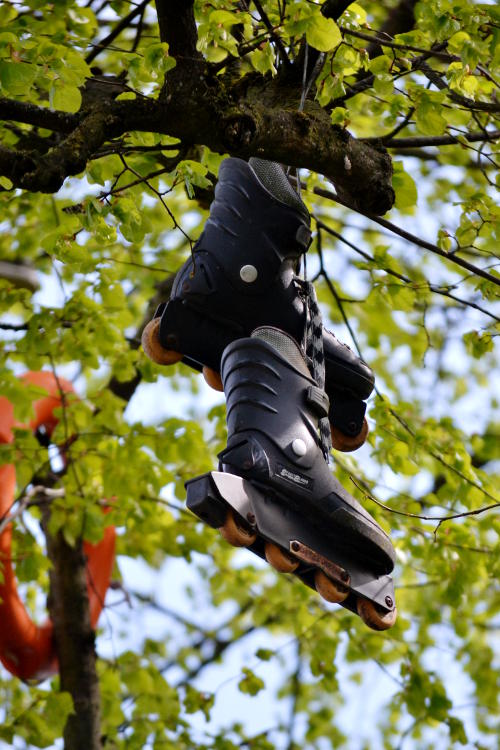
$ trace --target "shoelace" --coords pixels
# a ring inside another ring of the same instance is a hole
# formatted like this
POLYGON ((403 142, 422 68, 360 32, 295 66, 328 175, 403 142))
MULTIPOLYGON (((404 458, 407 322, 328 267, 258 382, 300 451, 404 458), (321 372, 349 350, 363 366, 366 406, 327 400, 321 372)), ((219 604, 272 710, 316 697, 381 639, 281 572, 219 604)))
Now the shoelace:
MULTIPOLYGON (((312 361, 312 375, 318 386, 323 390, 325 386, 325 360, 323 346, 323 328, 321 312, 318 305, 316 294, 314 286, 311 282, 303 280, 301 283, 306 295, 307 314, 306 331, 306 351, 307 357, 312 361)), ((330 451, 332 447, 330 424, 327 416, 319 420, 319 431, 321 448, 327 463, 329 462, 330 451)))

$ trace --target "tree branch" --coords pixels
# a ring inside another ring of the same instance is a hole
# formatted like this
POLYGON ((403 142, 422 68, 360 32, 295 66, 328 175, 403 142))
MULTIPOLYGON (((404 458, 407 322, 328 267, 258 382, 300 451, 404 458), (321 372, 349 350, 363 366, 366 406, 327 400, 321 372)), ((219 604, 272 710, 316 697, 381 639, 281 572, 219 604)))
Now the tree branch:
POLYGON ((25 102, 4 98, 0 98, 0 120, 5 121, 13 121, 20 122, 49 129, 57 132, 70 133, 78 124, 81 117, 77 114, 56 111, 25 102))
POLYGON ((500 112, 500 103, 476 101, 459 94, 451 89, 448 84, 444 81, 439 73, 431 68, 426 62, 421 62, 420 68, 431 83, 435 85, 439 90, 444 91, 450 100, 466 108, 471 110, 495 113, 500 112))
POLYGON ((151 0, 142 0, 141 4, 136 5, 132 11, 120 21, 106 37, 87 54, 85 61, 89 64, 117 38, 122 31, 128 27, 135 18, 143 13, 145 8, 151 0))
MULTIPOLYGON (((404 138, 392 138, 386 141, 384 139, 384 145, 388 148, 408 149, 432 146, 442 146, 460 143, 461 139, 465 139, 468 142, 489 142, 496 141, 500 136, 500 130, 490 131, 485 130, 477 133, 461 133, 456 136, 450 134, 438 136, 412 136, 404 138)), ((367 143, 373 139, 366 139, 367 143)))
MULTIPOLYGON (((359 479, 356 481, 351 477, 351 481, 372 501, 382 508, 392 513, 406 517, 429 521, 437 521, 438 527, 444 522, 470 516, 478 515, 498 507, 500 507, 500 502, 495 502, 477 509, 438 517, 412 513, 389 507, 385 504, 373 496, 365 482, 359 479)), ((477 487, 489 497, 493 497, 485 492, 482 488, 477 487)))
MULTIPOLYGON (((474 275, 478 276, 500 287, 500 278, 493 275, 481 268, 472 264, 453 253, 446 252, 432 243, 425 241, 390 222, 380 217, 356 209, 343 199, 330 191, 320 188, 314 188, 314 193, 339 203, 347 208, 353 209, 387 229, 414 244, 430 251, 469 271, 474 275)), ((306 189, 305 184, 302 188, 306 189)))
POLYGON ((182 60, 195 59, 204 60, 196 48, 197 38, 197 29, 194 16, 193 0, 156 0, 156 5, 161 41, 169 43, 169 53, 177 59, 182 60))
POLYGON ((353 244, 336 231, 317 218, 316 220, 318 230, 323 230, 330 234, 360 255, 369 263, 373 263, 374 269, 381 270, 415 289, 426 287, 433 293, 446 297, 464 306, 475 309, 500 323, 500 318, 492 312, 469 300, 464 299, 450 292, 450 287, 444 287, 435 285, 427 280, 419 282, 408 277, 392 269, 388 266, 381 266, 370 254, 353 244))
MULTIPOLYGON (((441 51, 439 48, 427 50, 423 48, 408 44, 397 43, 392 41, 391 37, 387 38, 380 38, 381 32, 375 32, 375 35, 341 26, 340 27, 342 34, 369 41, 374 43, 369 46, 375 50, 377 44, 393 49, 399 49, 405 51, 412 51, 434 57, 449 62, 460 60, 460 57, 441 51)), ((378 54, 382 54, 381 50, 378 54)))
POLYGON ((113 132, 113 126, 117 124, 115 118, 108 112, 106 106, 93 111, 83 119, 64 141, 51 149, 46 154, 8 149, 0 145, 0 173, 8 177, 16 187, 46 193, 57 192, 67 176, 77 174, 85 168, 87 161, 91 156, 113 132))
POLYGON ((260 16, 263 23, 275 44, 278 51, 279 56, 283 63, 288 68, 290 69, 291 63, 285 48, 281 39, 274 29, 262 5, 259 0, 252 0, 260 16))
POLYGON ((15 286, 21 288, 25 288, 34 293, 40 288, 40 285, 37 271, 30 266, 7 261, 0 261, 0 278, 8 281, 15 286))
POLYGON ((134 100, 97 102, 92 110, 80 114, 77 125, 67 138, 44 154, 33 151, 15 151, 0 147, 0 173, 10 178, 16 187, 43 192, 56 192, 67 176, 78 174, 103 143, 130 130, 151 131, 177 137, 184 143, 203 144, 220 153, 226 152, 244 158, 255 156, 299 167, 309 168, 328 176, 351 203, 369 212, 383 214, 392 207, 394 199, 391 159, 381 145, 359 142, 345 130, 331 124, 328 114, 315 103, 307 103, 304 113, 290 108, 290 100, 298 104, 296 87, 268 80, 260 76, 247 76, 229 89, 199 67, 195 76, 191 65, 181 64, 172 70, 167 79, 166 95, 154 100, 141 96, 134 100))
POLYGON ((86 568, 85 559, 81 541, 71 548, 67 543, 60 531, 55 537, 47 533, 47 552, 52 564, 50 575, 51 591, 48 604, 54 628, 54 635, 59 665, 61 691, 68 691, 73 699, 75 712, 68 717, 64 732, 65 747, 69 750, 101 750, 100 723, 100 704, 99 685, 96 670, 95 634, 91 626, 87 591, 86 568))
MULTIPOLYGON (((387 36, 389 37, 409 31, 414 27, 415 21, 414 10, 418 0, 401 0, 390 12, 386 20, 378 32, 377 36, 387 36)), ((373 40, 367 49, 368 54, 371 59, 382 54, 382 50, 383 40, 373 40)))

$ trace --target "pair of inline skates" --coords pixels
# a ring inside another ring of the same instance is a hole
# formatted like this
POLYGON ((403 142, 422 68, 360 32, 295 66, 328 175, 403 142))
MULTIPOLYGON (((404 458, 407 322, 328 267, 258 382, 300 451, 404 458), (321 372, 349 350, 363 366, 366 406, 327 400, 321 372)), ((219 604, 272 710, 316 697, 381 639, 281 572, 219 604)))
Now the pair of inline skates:
POLYGON ((209 217, 191 256, 177 274, 169 301, 159 307, 143 334, 143 349, 154 362, 167 365, 181 360, 202 373, 210 386, 224 391, 227 404, 228 444, 219 456, 219 469, 187 482, 187 505, 201 520, 218 530, 231 545, 247 547, 282 573, 292 573, 326 599, 356 612, 368 626, 379 631, 392 627, 397 617, 391 577, 396 555, 388 537, 361 505, 340 485, 329 469, 324 435, 325 423, 330 425, 332 446, 347 452, 362 445, 368 433, 365 402, 375 386, 371 369, 312 316, 311 287, 297 276, 302 255, 308 250, 311 237, 309 213, 279 165, 264 160, 227 158, 222 164, 209 217), (310 373, 324 364, 324 389, 310 373), (308 321, 311 327, 308 354, 303 346, 308 321))

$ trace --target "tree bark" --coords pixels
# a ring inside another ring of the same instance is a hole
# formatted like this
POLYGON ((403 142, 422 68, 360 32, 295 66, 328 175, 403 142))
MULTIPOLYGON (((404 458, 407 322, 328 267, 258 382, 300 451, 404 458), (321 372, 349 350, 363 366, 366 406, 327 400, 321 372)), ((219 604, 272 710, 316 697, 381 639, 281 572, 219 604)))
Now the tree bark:
POLYGON ((91 626, 87 590, 86 569, 81 540, 73 547, 66 542, 60 531, 53 537, 46 529, 47 549, 52 565, 50 576, 49 612, 53 623, 56 648, 59 664, 60 690, 69 692, 73 698, 74 712, 68 719, 64 732, 65 750, 101 750, 100 709, 99 685, 96 670, 95 633, 91 626))
MULTIPOLYGON (((159 97, 155 99, 138 95, 135 100, 113 101, 107 96, 88 103, 86 99, 78 113, 68 114, 25 103, 0 98, 0 118, 53 130, 58 136, 50 149, 44 150, 0 147, 0 174, 9 178, 15 187, 49 193, 58 191, 66 178, 80 173, 106 142, 132 130, 148 131, 178 137, 184 145, 205 145, 220 153, 226 152, 246 159, 252 156, 278 161, 292 166, 309 168, 329 177, 343 196, 364 211, 383 214, 394 204, 391 160, 383 147, 358 141, 346 130, 332 125, 327 112, 313 102, 307 101, 303 112, 299 112, 300 86, 290 84, 294 78, 288 70, 276 78, 255 73, 230 82, 225 76, 218 76, 197 50, 197 33, 192 0, 156 0, 161 40, 169 43, 169 54, 176 58, 176 65, 168 74, 159 97)), ((324 4, 327 15, 338 15, 349 3, 345 0, 337 0, 324 4)))

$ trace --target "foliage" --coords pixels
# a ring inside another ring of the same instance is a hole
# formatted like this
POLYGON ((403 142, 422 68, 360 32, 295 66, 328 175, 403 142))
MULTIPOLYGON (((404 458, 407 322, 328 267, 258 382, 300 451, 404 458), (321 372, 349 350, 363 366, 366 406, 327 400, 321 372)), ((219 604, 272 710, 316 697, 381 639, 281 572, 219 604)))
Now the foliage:
MULTIPOLYGON (((98 642, 103 746, 115 748, 262 748, 496 747, 498 743, 500 590, 498 347, 500 313, 498 260, 499 214, 495 193, 500 78, 499 11, 493 4, 450 0, 409 3, 272 1, 193 3, 197 26, 189 26, 191 3, 65 2, 28 1, 0 5, 0 258, 37 269, 41 292, 0 278, 2 393, 15 402, 17 419, 25 420, 30 404, 16 376, 27 369, 52 369, 73 379, 81 400, 70 407, 51 438, 56 445, 76 436, 68 449, 70 469, 56 480, 65 493, 52 502, 49 532, 63 531, 69 545, 82 536, 98 539, 110 518, 119 528, 118 588, 98 642), (184 509, 184 481, 214 468, 224 440, 224 409, 184 365, 161 369, 147 360, 139 346, 140 332, 200 233, 223 152, 245 156, 260 153, 301 167, 302 194, 313 216, 314 241, 307 260, 325 316, 337 334, 352 343, 377 373, 377 392, 370 402, 370 440, 356 455, 335 454, 335 474, 391 534, 398 552, 396 580, 399 618, 393 631, 372 633, 349 611, 327 604, 299 584, 271 572, 248 553, 235 553, 184 509), (382 220, 356 196, 363 163, 384 144, 392 159, 395 206, 382 220), (296 116, 304 92, 303 117, 322 126, 325 144, 274 137, 273 116, 296 116), (340 168, 332 154, 343 127, 351 132, 360 164, 342 155, 340 168), (150 591, 129 571, 162 571, 150 591), (195 60, 212 87, 200 95, 190 61, 195 60), (252 86, 270 116, 259 121, 252 86), (117 498, 106 518, 99 510, 102 499, 117 498), (359 704, 376 717, 363 727, 359 704), (209 103, 213 91, 212 123, 199 108, 209 103), (179 81, 193 88, 181 101, 179 81), (180 410, 177 400, 189 392, 192 398, 180 410), (140 412, 154 400, 147 419, 140 412)), ((48 747, 59 736, 72 704, 56 678, 35 689, 1 672, 1 740, 15 747, 48 747)), ((41 534, 16 519, 17 573, 32 609, 41 617, 39 592, 49 586, 41 534)), ((2 446, 2 461, 16 460, 19 501, 34 478, 47 474, 47 454, 26 431, 18 430, 15 448, 2 446)), ((40 517, 35 505, 24 518, 40 517)))

